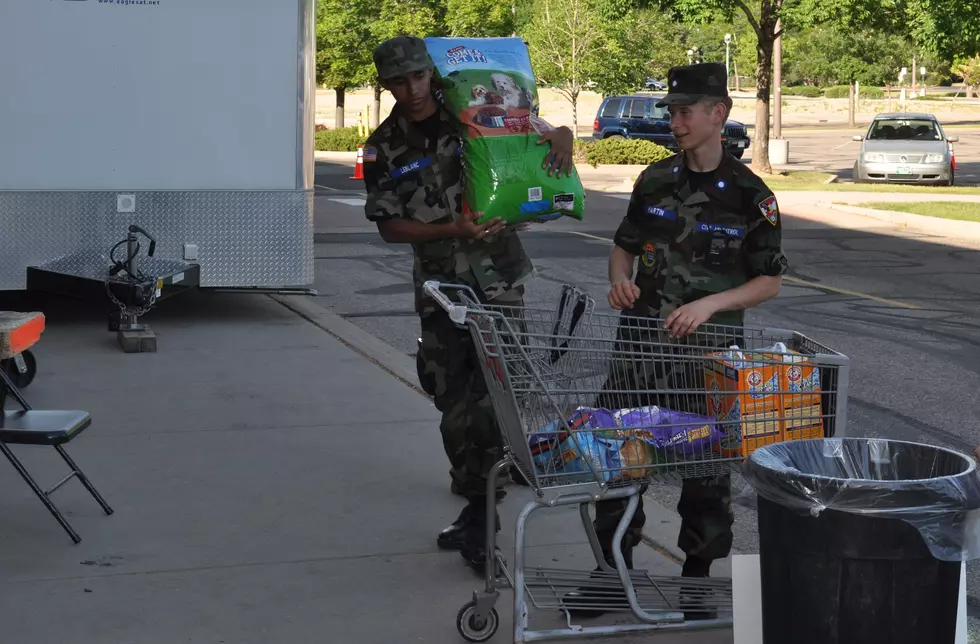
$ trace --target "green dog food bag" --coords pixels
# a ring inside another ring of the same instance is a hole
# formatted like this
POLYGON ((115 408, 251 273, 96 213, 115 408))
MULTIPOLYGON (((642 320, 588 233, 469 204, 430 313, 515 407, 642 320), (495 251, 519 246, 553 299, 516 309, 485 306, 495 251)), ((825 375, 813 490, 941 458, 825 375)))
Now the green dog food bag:
POLYGON ((437 82, 442 91, 442 100, 450 111, 457 115, 463 126, 463 158, 466 183, 465 201, 471 211, 484 213, 485 219, 499 217, 509 223, 553 220, 565 215, 580 220, 584 214, 584 190, 574 166, 571 175, 549 176, 547 169, 542 167, 552 147, 548 144, 538 144, 540 134, 553 128, 537 116, 538 94, 527 47, 520 38, 434 38, 426 38, 427 47, 436 64, 437 82))

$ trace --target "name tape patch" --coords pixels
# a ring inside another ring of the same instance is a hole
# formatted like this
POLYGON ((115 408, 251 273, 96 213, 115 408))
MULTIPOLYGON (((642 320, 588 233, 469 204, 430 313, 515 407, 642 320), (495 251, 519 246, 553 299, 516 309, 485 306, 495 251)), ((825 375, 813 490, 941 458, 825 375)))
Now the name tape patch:
POLYGON ((677 213, 673 210, 662 208, 658 206, 647 206, 645 210, 646 214, 657 217, 670 220, 677 220, 677 213))
POLYGON ((432 164, 432 159, 429 157, 425 157, 421 159, 395 169, 391 173, 392 178, 399 178, 407 174, 415 172, 432 164))
POLYGON ((711 224, 702 222, 698 222, 697 227, 698 232, 711 233, 721 232, 730 237, 741 239, 745 237, 745 229, 737 226, 728 226, 715 224, 711 224))

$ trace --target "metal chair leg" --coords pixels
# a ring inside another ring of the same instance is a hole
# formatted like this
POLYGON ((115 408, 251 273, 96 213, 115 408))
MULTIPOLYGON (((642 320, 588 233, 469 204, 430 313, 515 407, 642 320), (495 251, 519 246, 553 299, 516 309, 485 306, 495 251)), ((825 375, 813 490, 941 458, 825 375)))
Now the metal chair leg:
POLYGON ((58 509, 51 501, 47 494, 41 489, 9 448, 5 443, 0 442, 0 450, 38 497, 69 535, 75 544, 80 543, 81 538, 64 517, 58 509))
POLYGON ((114 511, 97 491, 94 486, 66 452, 61 445, 56 445, 55 448, 84 486, 99 504, 102 508, 106 515, 112 515, 114 511))

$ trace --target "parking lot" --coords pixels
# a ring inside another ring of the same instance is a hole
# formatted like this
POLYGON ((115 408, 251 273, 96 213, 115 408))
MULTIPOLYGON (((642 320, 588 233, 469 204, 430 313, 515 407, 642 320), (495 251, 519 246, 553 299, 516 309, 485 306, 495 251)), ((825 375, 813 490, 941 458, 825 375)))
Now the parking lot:
MULTIPOLYGON (((851 181, 853 168, 861 143, 852 140, 852 136, 865 130, 808 129, 784 128, 782 134, 790 143, 790 164, 804 166, 816 170, 838 174, 841 181, 851 181)), ((957 164, 956 177, 956 185, 965 186, 973 186, 980 185, 980 127, 945 127, 948 136, 958 136, 960 140, 954 146, 957 164)), ((744 157, 745 162, 751 162, 751 150, 744 157)), ((749 135, 753 136, 751 129, 749 135)))

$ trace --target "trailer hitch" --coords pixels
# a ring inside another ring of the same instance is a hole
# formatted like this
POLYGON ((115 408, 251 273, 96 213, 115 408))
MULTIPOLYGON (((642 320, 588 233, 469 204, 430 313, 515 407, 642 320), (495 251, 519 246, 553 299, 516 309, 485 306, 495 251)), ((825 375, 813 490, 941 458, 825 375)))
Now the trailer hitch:
POLYGON ((139 258, 140 248, 139 235, 143 235, 149 242, 147 257, 151 257, 155 254, 156 240, 149 232, 137 225, 133 224, 128 227, 126 238, 114 245, 109 253, 110 266, 105 283, 106 293, 115 308, 110 311, 109 327, 110 331, 116 331, 119 342, 125 352, 156 352, 156 337, 148 327, 139 323, 139 317, 146 314, 153 306, 159 294, 159 286, 155 277, 144 273, 139 266, 139 258), (116 253, 124 244, 128 252, 124 260, 116 259, 116 253), (125 303, 114 293, 114 289, 124 292, 125 303))

